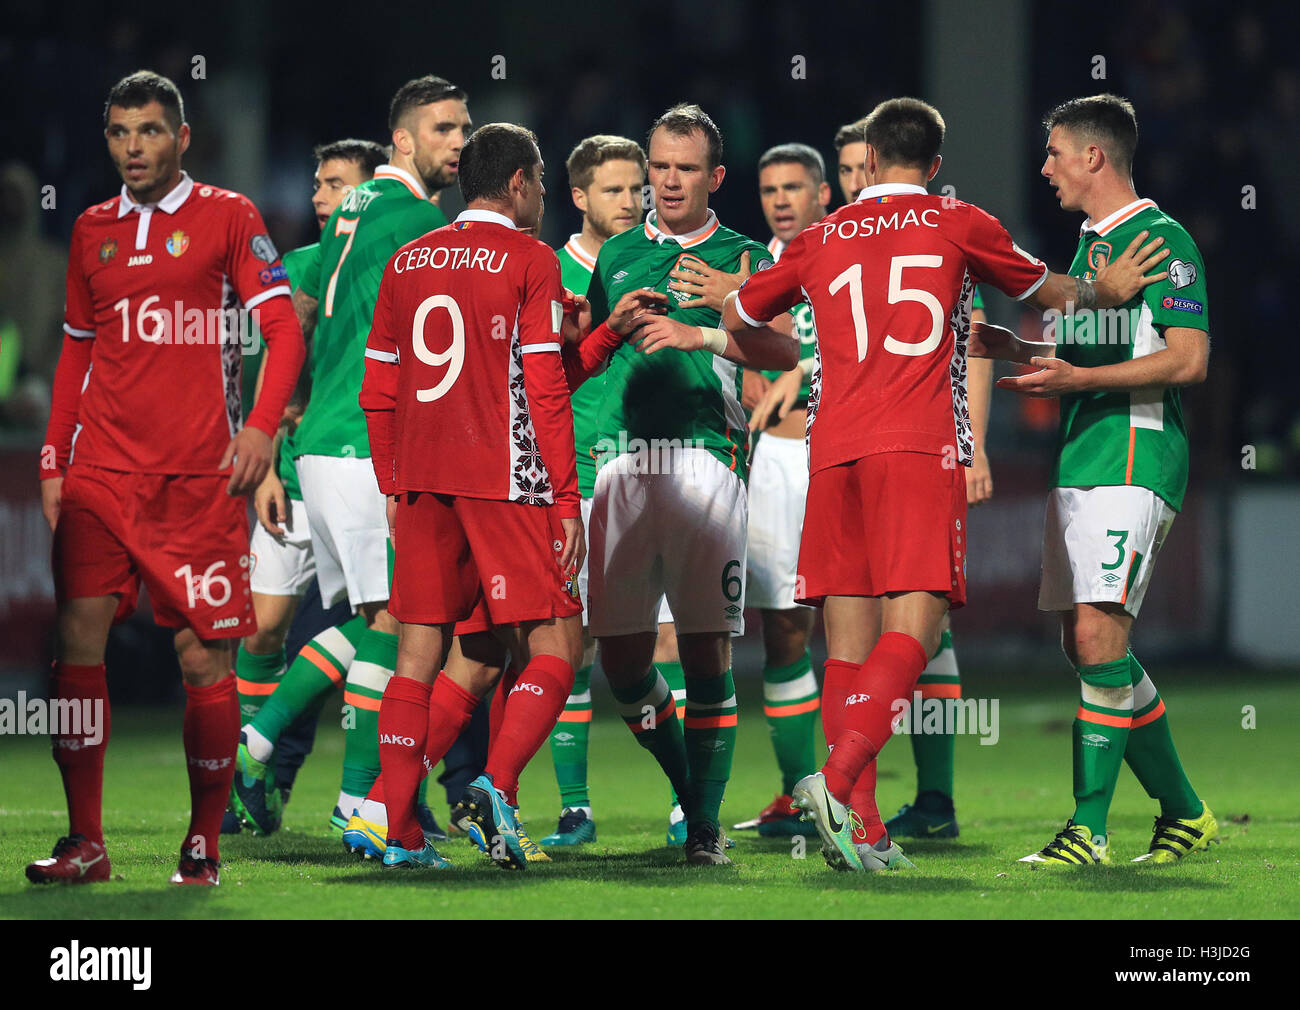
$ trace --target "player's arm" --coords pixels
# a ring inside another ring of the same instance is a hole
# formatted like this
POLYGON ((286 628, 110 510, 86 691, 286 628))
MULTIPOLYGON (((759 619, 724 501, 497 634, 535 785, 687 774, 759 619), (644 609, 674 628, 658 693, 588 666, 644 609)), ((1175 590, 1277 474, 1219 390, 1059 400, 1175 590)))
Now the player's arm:
POLYGON ((1163 334, 1167 346, 1159 351, 1128 361, 1093 367, 1081 367, 1056 357, 1032 357, 1028 363, 1039 367, 1039 371, 1025 375, 1007 377, 997 380, 998 387, 1037 397, 1047 397, 1086 392, 1128 392, 1198 384, 1206 378, 1209 355, 1209 336, 1207 331, 1186 327, 1167 327, 1163 334))
MULTIPOLYGON (((986 440, 991 404, 993 377, 993 362, 984 358, 969 358, 968 363, 967 385, 969 410, 973 441, 972 465, 966 469, 967 506, 978 505, 990 499, 993 492, 993 483, 990 465, 986 450, 986 440)), ((973 309, 971 317, 973 325, 985 323, 986 315, 983 309, 973 309)))
POLYGON ((652 354, 669 347, 686 351, 707 350, 716 355, 752 369, 770 369, 786 371, 797 366, 799 359, 799 344, 793 336, 793 319, 786 313, 765 324, 748 321, 735 310, 736 294, 732 292, 725 301, 722 321, 726 329, 691 326, 679 322, 668 316, 659 316, 644 320, 638 326, 634 334, 639 352, 652 354))
POLYGON ((1167 279, 1167 271, 1151 274, 1169 254, 1169 250, 1160 248, 1165 239, 1158 237, 1146 242, 1149 232, 1141 231, 1119 258, 1102 266, 1094 280, 1049 272, 1045 282, 1035 291, 1023 298, 1027 303, 1043 311, 1054 310, 1068 314, 1082 310, 1108 308, 1123 305, 1148 286, 1167 279))
MULTIPOLYGON (((575 340, 566 338, 561 343, 561 357, 567 384, 572 392, 603 367, 607 360, 625 340, 643 314, 659 314, 667 311, 667 294, 643 289, 625 293, 602 324, 575 340)), ((575 298, 575 313, 584 314, 586 299, 575 298)), ((570 319, 564 326, 581 326, 570 319)))
POLYGON ((393 275, 387 267, 378 291, 371 329, 366 344, 363 380, 359 397, 359 405, 365 413, 371 450, 372 463, 380 490, 390 496, 398 492, 395 464, 395 419, 400 371, 400 357, 393 323, 392 298, 393 275))
POLYGON ((730 273, 711 267, 698 257, 684 255, 679 261, 679 266, 670 272, 669 290, 678 291, 692 295, 692 300, 681 303, 681 308, 706 307, 721 313, 725 296, 740 289, 751 273, 751 254, 748 249, 741 253, 738 272, 730 273))

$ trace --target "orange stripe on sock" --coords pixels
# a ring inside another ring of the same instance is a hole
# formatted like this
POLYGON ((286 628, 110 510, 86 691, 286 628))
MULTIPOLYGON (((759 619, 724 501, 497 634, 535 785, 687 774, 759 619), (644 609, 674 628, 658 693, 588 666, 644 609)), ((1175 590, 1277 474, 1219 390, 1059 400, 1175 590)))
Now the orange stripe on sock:
POLYGON ((684 721, 684 728, 689 729, 723 728, 737 725, 738 721, 737 713, 729 715, 705 716, 687 716, 684 721))
POLYGON ((803 702, 784 706, 776 705, 764 705, 764 712, 765 716, 778 718, 798 715, 817 710, 820 706, 820 698, 814 698, 803 702))
POLYGON ((930 683, 928 684, 918 684, 917 688, 921 693, 922 699, 937 698, 943 698, 962 699, 961 683, 930 683))
POLYGON ((372 711, 379 711, 381 703, 381 699, 376 699, 345 690, 344 693, 344 703, 372 711))
POLYGON ((309 643, 302 647, 298 655, 306 659, 328 676, 336 686, 343 682, 343 674, 320 652, 309 643))
POLYGON ((1165 708, 1162 698, 1153 709, 1141 717, 1135 717, 1131 724, 1131 729, 1137 729, 1154 721, 1161 717, 1165 712, 1165 708))
POLYGON ((1127 728, 1132 726, 1132 716, 1114 716, 1085 709, 1081 706, 1078 710, 1076 716, 1080 721, 1120 728, 1127 728))
POLYGON ((585 723, 592 721, 593 713, 589 708, 588 710, 572 711, 562 711, 557 721, 562 722, 585 723))
POLYGON ((269 695, 273 693, 278 685, 278 680, 267 682, 256 682, 237 677, 237 692, 246 695, 269 695))

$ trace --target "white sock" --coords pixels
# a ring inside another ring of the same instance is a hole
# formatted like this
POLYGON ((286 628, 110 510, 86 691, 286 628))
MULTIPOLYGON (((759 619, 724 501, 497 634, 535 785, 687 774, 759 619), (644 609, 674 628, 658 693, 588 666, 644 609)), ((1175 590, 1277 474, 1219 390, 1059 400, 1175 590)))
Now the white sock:
POLYGON ((344 817, 350 817, 363 805, 364 797, 357 796, 340 791, 337 804, 344 817))
POLYGON ((242 729, 249 754, 253 759, 262 763, 268 762, 274 753, 274 744, 250 724, 242 729))
POLYGON ((363 819, 386 827, 388 823, 385 804, 368 798, 362 800, 358 807, 358 813, 363 819))

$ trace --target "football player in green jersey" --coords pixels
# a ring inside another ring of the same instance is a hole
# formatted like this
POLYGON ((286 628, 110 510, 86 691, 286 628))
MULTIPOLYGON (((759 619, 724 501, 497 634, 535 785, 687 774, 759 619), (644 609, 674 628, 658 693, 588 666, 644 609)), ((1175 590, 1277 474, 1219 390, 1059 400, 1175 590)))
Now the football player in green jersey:
MULTIPOLYGON (((728 864, 718 815, 733 758, 737 718, 728 636, 742 631, 748 434, 740 397, 740 370, 708 353, 681 351, 650 357, 625 344, 609 360, 598 417, 597 463, 590 536, 590 630, 600 642, 602 662, 625 722, 662 766, 683 805, 687 821, 686 860, 691 865, 728 864), (666 594, 675 619, 686 692, 685 718, 679 722, 670 686, 653 664, 659 599, 666 594)), ((733 274, 747 255, 756 270, 772 262, 763 246, 721 225, 709 207, 709 197, 723 182, 722 138, 713 121, 698 106, 681 105, 667 111, 653 124, 648 137, 648 173, 656 207, 643 225, 608 239, 601 248, 589 291, 593 325, 628 291, 643 288, 668 292, 672 316, 686 327, 718 327, 719 310, 669 284, 694 263, 733 274)))
MULTIPOLYGON (((323 670, 321 660, 342 680, 365 621, 327 630, 313 639, 286 673, 285 639, 299 601, 315 575, 308 524, 291 452, 292 428, 301 414, 301 405, 294 404, 277 434, 274 447, 279 465, 270 468, 252 498, 258 518, 250 543, 252 600, 259 630, 242 641, 235 661, 242 727, 254 723, 254 729, 274 744, 282 731, 314 704, 321 703, 336 681, 323 670)), ((373 141, 346 139, 316 146, 312 207, 321 229, 347 192, 367 181, 388 156, 383 147, 373 141)), ((282 261, 293 291, 319 255, 319 242, 286 252, 282 261)), ((277 797, 268 797, 267 816, 249 823, 256 833, 275 829, 277 797)), ((288 783, 268 779, 266 784, 280 791, 279 802, 287 801, 288 783)))
POLYGON ((1047 153, 1041 173, 1056 191, 1063 210, 1086 213, 1070 275, 1089 279, 1142 231, 1165 240, 1167 279, 1148 287, 1114 312, 1077 311, 1055 316, 1056 354, 1031 359, 1040 371, 999 380, 998 385, 1027 395, 1060 397, 1060 428, 1045 529, 1039 609, 1061 612, 1063 650, 1081 680, 1081 702, 1073 725, 1074 815, 1050 843, 1020 861, 1037 866, 1071 866, 1110 862, 1107 814, 1123 760, 1160 807, 1148 851, 1132 861, 1171 864, 1217 839, 1217 821, 1186 778, 1172 739, 1163 701, 1129 647, 1131 627, 1139 612, 1157 554, 1182 503, 1187 481, 1188 447, 1178 388, 1205 380, 1209 353, 1209 325, 1204 262, 1193 240, 1178 222, 1135 192, 1131 173, 1138 135, 1135 112, 1128 100, 1107 94, 1068 101, 1046 115, 1047 153))

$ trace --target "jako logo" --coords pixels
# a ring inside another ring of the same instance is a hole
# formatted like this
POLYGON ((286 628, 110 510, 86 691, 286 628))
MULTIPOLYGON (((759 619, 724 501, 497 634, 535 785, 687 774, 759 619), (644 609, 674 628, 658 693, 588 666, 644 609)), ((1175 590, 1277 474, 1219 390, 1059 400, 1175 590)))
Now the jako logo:
POLYGON ((845 707, 859 703, 869 701, 871 696, 867 694, 858 693, 860 694, 852 694, 847 697, 845 703, 845 707))
POLYGON ((398 745, 408 747, 415 747, 415 740, 408 736, 399 736, 391 734, 380 734, 380 743, 385 744, 398 745))
POLYGON ((50 979, 56 981, 131 981, 135 990, 149 990, 151 983, 151 947, 83 947, 75 940, 67 947, 56 947, 51 950, 50 979))
POLYGON ((542 696, 545 692, 541 687, 530 683, 522 682, 516 684, 510 693, 512 695, 516 692, 522 690, 528 691, 538 696, 542 696))
POLYGON ((229 617, 213 622, 212 629, 217 630, 237 627, 240 622, 240 617, 229 617))

